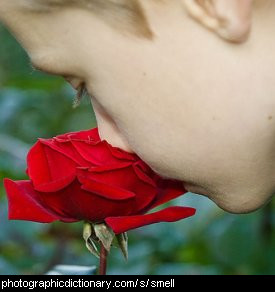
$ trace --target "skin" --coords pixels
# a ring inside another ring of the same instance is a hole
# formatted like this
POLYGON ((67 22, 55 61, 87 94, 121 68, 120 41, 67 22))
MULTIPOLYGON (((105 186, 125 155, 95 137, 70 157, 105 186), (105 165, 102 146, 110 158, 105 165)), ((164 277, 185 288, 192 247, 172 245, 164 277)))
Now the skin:
MULTIPOLYGON (((39 69, 52 74, 64 76, 76 89, 84 82, 92 98, 92 102, 96 113, 100 135, 114 145, 136 153, 162 176, 182 180, 187 190, 207 196, 224 210, 235 213, 243 213, 250 212, 262 206, 271 198, 275 190, 275 39, 273 35, 275 20, 275 1, 267 1, 269 5, 258 5, 247 8, 253 10, 252 27, 249 37, 250 25, 250 12, 246 10, 238 16, 233 6, 228 28, 219 26, 218 17, 227 11, 221 4, 214 14, 212 9, 204 10, 199 15, 195 14, 183 2, 174 0, 161 5, 156 4, 151 1, 141 1, 155 37, 152 41, 116 31, 88 11, 75 8, 66 8, 50 13, 23 13, 15 6, 18 0, 10 1, 1 0, 0 5, 0 19, 11 31, 26 50, 35 66, 39 69)), ((213 5, 223 3, 216 0, 213 5)))

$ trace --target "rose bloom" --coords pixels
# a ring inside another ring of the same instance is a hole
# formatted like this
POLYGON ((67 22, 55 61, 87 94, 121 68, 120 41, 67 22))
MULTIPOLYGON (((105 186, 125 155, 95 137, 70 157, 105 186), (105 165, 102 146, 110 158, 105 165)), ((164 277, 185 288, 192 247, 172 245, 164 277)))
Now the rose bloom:
POLYGON ((149 214, 145 214, 150 210, 185 193, 182 182, 165 179, 156 174, 153 170, 135 154, 129 153, 116 147, 111 146, 106 140, 101 140, 97 128, 90 130, 65 134, 49 139, 40 139, 31 149, 27 158, 27 174, 31 180, 15 181, 5 178, 4 183, 7 192, 9 204, 9 219, 34 221, 48 223, 58 220, 65 222, 74 222, 82 220, 88 221, 93 223, 106 222, 116 234, 135 228, 154 223, 163 222, 173 222, 194 215, 196 210, 186 207, 171 207, 149 214))

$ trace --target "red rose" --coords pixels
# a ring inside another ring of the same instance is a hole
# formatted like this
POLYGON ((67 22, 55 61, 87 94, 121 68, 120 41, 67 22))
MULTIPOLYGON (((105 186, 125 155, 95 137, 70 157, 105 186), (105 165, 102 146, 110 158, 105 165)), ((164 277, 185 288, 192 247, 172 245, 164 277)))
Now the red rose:
POLYGON ((23 181, 13 181, 5 178, 4 184, 7 192, 9 204, 9 219, 26 220, 47 223, 59 220, 65 222, 73 222, 83 220, 94 222, 106 222, 116 234, 145 225, 163 221, 167 222, 176 221, 194 215, 195 209, 184 207, 171 207, 151 214, 143 215, 148 211, 185 193, 181 182, 163 179, 151 170, 137 155, 126 152, 116 147, 112 147, 106 140, 100 140, 97 128, 91 130, 65 134, 51 139, 40 139, 32 148, 27 156, 28 174, 31 180, 23 181))

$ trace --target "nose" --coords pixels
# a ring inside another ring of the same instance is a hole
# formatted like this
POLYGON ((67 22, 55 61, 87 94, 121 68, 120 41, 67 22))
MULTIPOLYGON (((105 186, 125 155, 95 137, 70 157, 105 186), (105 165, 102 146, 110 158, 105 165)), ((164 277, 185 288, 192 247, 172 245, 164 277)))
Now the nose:
POLYGON ((130 146, 127 140, 127 139, 121 132, 117 126, 115 122, 99 103, 93 96, 91 100, 95 114, 100 138, 103 140, 105 140, 113 146, 118 147, 123 150, 128 152, 133 153, 133 151, 130 146))

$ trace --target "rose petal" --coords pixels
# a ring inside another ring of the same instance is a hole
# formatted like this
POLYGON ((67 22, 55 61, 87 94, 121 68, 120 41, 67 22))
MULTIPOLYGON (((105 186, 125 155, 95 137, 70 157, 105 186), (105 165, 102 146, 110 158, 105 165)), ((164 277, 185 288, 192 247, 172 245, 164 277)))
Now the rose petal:
POLYGON ((156 183, 147 175, 143 172, 137 164, 135 164, 134 163, 133 168, 136 173, 136 174, 139 178, 140 179, 146 183, 154 187, 156 187, 156 183))
POLYGON ((50 191, 56 191, 65 187, 70 184, 73 179, 75 175, 76 169, 76 163, 59 152, 56 151, 38 141, 31 149, 27 157, 28 170, 28 174, 33 183, 34 187, 36 190, 45 192, 50 191))
POLYGON ((101 140, 98 132, 98 128, 93 128, 93 129, 81 131, 79 132, 72 132, 56 136, 55 139, 57 139, 59 141, 81 140, 82 141, 93 141, 97 142, 101 140))
POLYGON ((80 155, 77 150, 72 143, 72 141, 77 141, 83 143, 85 143, 91 145, 95 145, 99 143, 101 143, 100 140, 98 133, 98 128, 93 128, 95 129, 84 131, 67 133, 67 134, 60 135, 51 139, 39 139, 39 140, 42 144, 46 145, 56 151, 61 153, 77 163, 80 166, 91 166, 91 164, 80 155))
POLYGON ((109 149, 113 155, 114 156, 119 159, 123 160, 127 160, 134 161, 138 159, 139 159, 137 155, 136 154, 124 151, 124 150, 117 147, 115 147, 110 144, 105 140, 101 140, 105 142, 106 142, 109 149))
POLYGON ((132 167, 128 167, 120 168, 110 171, 102 172, 93 171, 94 168, 90 168, 88 171, 84 169, 77 169, 77 175, 81 183, 84 184, 84 189, 95 193, 94 184, 89 188, 89 182, 97 182, 102 185, 102 188, 98 187, 96 193, 99 195, 115 200, 117 196, 120 197, 124 192, 123 199, 128 192, 135 194, 135 198, 134 209, 136 214, 141 210, 145 208, 155 199, 157 190, 156 188, 140 179, 136 174, 132 167))
POLYGON ((175 180, 171 180, 163 179, 159 177, 157 181, 158 189, 158 193, 155 200, 151 203, 153 204, 149 206, 149 209, 152 209, 163 204, 172 200, 186 193, 187 192, 184 188, 182 182, 175 180))
POLYGON ((70 140, 65 141, 59 141, 55 138, 51 139, 39 139, 39 140, 42 144, 46 145, 56 151, 59 152, 75 162, 77 165, 82 166, 91 166, 91 164, 86 161, 78 152, 74 147, 71 142, 70 140))
POLYGON ((81 169, 80 168, 77 172, 77 176, 79 181, 82 185, 82 189, 107 199, 116 201, 132 199, 136 196, 135 193, 123 188, 120 188, 116 186, 97 181, 93 180, 91 179, 93 178, 87 178, 86 171, 81 169))
POLYGON ((73 145, 78 152, 85 160, 89 162, 93 165, 97 165, 114 164, 118 162, 118 159, 114 156, 113 156, 108 147, 106 141, 103 141, 99 143, 93 144, 88 142, 76 141, 71 141, 73 145))
POLYGON ((118 217, 109 217, 105 219, 105 222, 111 227, 115 234, 119 234, 127 231, 133 229, 141 227, 147 225, 162 222, 172 222, 180 220, 194 215, 196 211, 195 209, 187 207, 170 207, 163 210, 154 213, 143 215, 130 216, 118 217))
POLYGON ((44 223, 49 223, 54 221, 59 220, 67 222, 71 222, 75 221, 67 218, 61 217, 55 214, 43 206, 40 199, 39 194, 35 192, 30 181, 19 181, 15 182, 8 179, 4 179, 4 185, 6 190, 9 203, 9 219, 18 220, 23 220, 39 222, 44 223))
POLYGON ((118 201, 131 199, 135 197, 135 194, 129 191, 101 183, 94 181, 87 181, 87 182, 83 184, 81 188, 84 190, 94 193, 94 194, 110 200, 118 201))
POLYGON ((128 166, 132 165, 132 162, 118 162, 120 163, 112 164, 108 164, 99 166, 95 166, 89 167, 89 171, 93 172, 94 173, 104 173, 110 171, 114 171, 123 168, 130 167, 128 166))
POLYGON ((81 184, 76 179, 72 184, 61 190, 55 193, 43 193, 43 203, 51 209, 55 213, 59 214, 64 217, 75 218, 79 220, 84 220, 92 222, 102 222, 106 217, 111 216, 129 215, 133 213, 132 208, 133 210, 134 205, 132 199, 116 201, 108 199, 102 196, 97 195, 93 192, 86 191, 81 188, 81 184))
POLYGON ((56 192, 63 189, 65 187, 69 185, 74 181, 76 176, 75 173, 74 173, 65 177, 52 181, 42 184, 34 186, 34 188, 36 191, 48 193, 49 192, 56 192))

